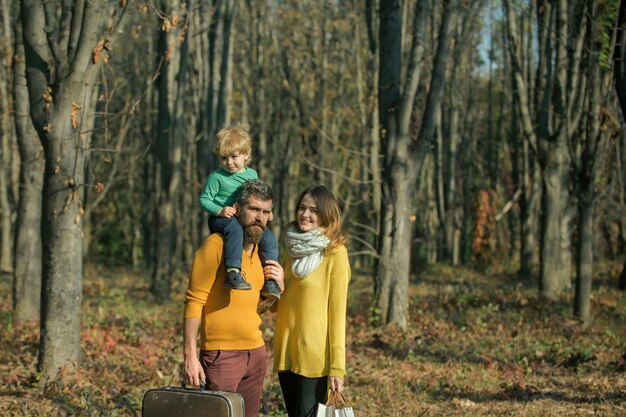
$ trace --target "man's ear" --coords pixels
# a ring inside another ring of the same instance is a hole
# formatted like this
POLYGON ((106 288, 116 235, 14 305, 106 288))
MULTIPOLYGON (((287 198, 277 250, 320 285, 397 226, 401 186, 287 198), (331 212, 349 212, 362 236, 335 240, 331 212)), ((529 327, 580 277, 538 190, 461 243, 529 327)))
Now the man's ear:
POLYGON ((233 204, 233 208, 236 210, 236 214, 238 217, 240 209, 240 204, 236 202, 233 204))

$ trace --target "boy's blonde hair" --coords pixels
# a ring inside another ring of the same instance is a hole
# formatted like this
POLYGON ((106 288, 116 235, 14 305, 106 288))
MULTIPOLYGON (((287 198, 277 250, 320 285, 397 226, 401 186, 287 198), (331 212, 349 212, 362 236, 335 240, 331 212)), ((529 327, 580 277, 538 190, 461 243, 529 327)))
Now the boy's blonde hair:
POLYGON ((218 131, 215 137, 213 149, 214 154, 219 158, 225 156, 231 155, 234 153, 246 154, 250 157, 246 160, 246 165, 251 159, 251 138, 248 125, 238 123, 232 126, 223 128, 218 131))

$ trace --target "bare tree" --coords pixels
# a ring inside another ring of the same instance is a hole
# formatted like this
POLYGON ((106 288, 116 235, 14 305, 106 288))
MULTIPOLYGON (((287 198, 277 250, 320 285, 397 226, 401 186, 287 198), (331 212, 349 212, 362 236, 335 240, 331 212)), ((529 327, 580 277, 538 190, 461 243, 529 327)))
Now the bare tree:
POLYGON ((602 26, 598 23, 606 19, 606 11, 595 0, 589 0, 586 6, 584 24, 588 27, 585 45, 587 67, 586 76, 588 80, 587 106, 585 128, 575 139, 571 145, 574 150, 573 167, 578 176, 577 188, 578 216, 578 231, 574 315, 585 323, 589 321, 593 264, 593 208, 597 192, 595 185, 598 171, 606 153, 609 131, 600 127, 607 122, 605 115, 609 102, 612 74, 606 62, 602 62, 600 55, 604 48, 611 49, 611 45, 603 45, 601 39, 602 26))
POLYGON ((84 161, 90 145, 90 136, 94 121, 94 110, 97 75, 102 63, 111 49, 112 35, 128 4, 124 2, 112 3, 102 0, 68 2, 21 0, 21 9, 30 109, 31 117, 44 149, 45 161, 43 212, 43 278, 41 340, 38 365, 44 382, 56 378, 61 367, 75 367, 78 361, 80 349, 80 315, 83 267, 81 234, 83 209, 82 204, 82 188, 84 184, 84 161))
POLYGON ((437 113, 441 104, 451 53, 452 36, 456 22, 458 10, 458 1, 444 1, 442 18, 430 86, 420 129, 416 139, 412 138, 409 129, 414 106, 414 101, 420 80, 429 1, 418 1, 413 22, 412 44, 407 73, 407 81, 403 91, 400 78, 402 66, 401 50, 402 36, 400 0, 383 0, 380 4, 379 114, 384 157, 383 172, 382 219, 379 240, 380 258, 375 283, 375 315, 382 325, 394 323, 406 328, 408 317, 408 289, 410 266, 411 229, 409 219, 416 182, 426 156, 432 147, 437 113))
POLYGON ((540 274, 539 287, 542 294, 548 297, 554 297, 570 286, 571 256, 570 244, 571 240, 570 224, 572 215, 569 191, 569 174, 570 162, 568 144, 580 125, 586 78, 581 76, 582 45, 585 34, 584 27, 580 25, 582 3, 559 0, 553 3, 540 1, 537 5, 538 56, 539 60, 535 76, 536 82, 532 91, 528 88, 530 76, 524 72, 521 56, 522 51, 518 37, 517 19, 509 1, 503 1, 507 18, 507 36, 516 90, 519 95, 517 100, 523 133, 537 156, 542 175, 542 205, 540 251, 540 274))
POLYGON ((461 263, 461 240, 464 222, 463 203, 465 199, 462 186, 464 181, 461 153, 464 142, 473 142, 472 135, 467 133, 468 119, 478 118, 472 111, 472 105, 465 105, 465 101, 472 102, 476 93, 474 85, 481 84, 466 76, 472 72, 472 63, 477 57, 474 43, 480 41, 475 34, 480 33, 480 22, 478 18, 485 2, 479 1, 468 4, 464 14, 465 18, 459 22, 455 36, 457 43, 454 49, 454 60, 450 70, 450 78, 446 91, 446 100, 443 105, 441 121, 437 131, 436 158, 436 195, 437 215, 441 229, 439 233, 441 242, 439 251, 444 253, 440 260, 448 259, 454 266, 461 263))
POLYGON ((184 95, 188 66, 188 42, 186 34, 188 23, 188 1, 169 0, 162 3, 162 23, 159 35, 159 53, 164 61, 157 83, 158 87, 158 103, 157 138, 152 148, 156 162, 155 173, 156 199, 154 203, 156 240, 156 255, 152 273, 151 292, 158 300, 169 299, 174 260, 179 259, 182 248, 181 235, 177 233, 181 210, 180 204, 182 193, 182 163, 184 144, 184 95))

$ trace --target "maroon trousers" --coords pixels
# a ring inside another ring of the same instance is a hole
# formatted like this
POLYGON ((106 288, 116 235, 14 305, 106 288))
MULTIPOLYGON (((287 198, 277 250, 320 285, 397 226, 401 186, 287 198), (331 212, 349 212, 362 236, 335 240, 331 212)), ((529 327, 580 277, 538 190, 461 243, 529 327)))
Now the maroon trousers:
POLYGON ((245 412, 245 417, 257 417, 259 408, 261 394, 266 368, 266 351, 264 345, 258 348, 250 350, 200 350, 200 361, 203 367, 207 379, 206 384, 207 389, 241 393, 244 400, 245 412))

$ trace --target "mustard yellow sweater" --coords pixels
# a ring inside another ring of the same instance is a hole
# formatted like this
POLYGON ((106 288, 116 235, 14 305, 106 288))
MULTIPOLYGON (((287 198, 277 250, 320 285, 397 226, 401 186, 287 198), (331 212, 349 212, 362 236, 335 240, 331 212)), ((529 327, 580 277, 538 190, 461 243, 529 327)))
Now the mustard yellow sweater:
POLYGON ((318 268, 305 278, 295 277, 292 272, 292 260, 288 255, 284 265, 285 277, 285 289, 277 308, 274 348, 274 372, 289 371, 310 378, 329 376, 345 377, 345 340, 347 295, 348 285, 351 275, 346 246, 339 246, 327 252, 318 268))
POLYGON ((223 238, 221 234, 211 234, 195 254, 184 305, 184 318, 201 318, 200 332, 201 336, 200 347, 205 350, 244 350, 255 349, 265 344, 260 329, 261 319, 256 311, 261 289, 264 283, 264 276, 257 246, 251 256, 244 250, 242 258, 242 269, 246 279, 252 286, 252 290, 230 290, 224 288, 225 267, 223 259, 223 238))

